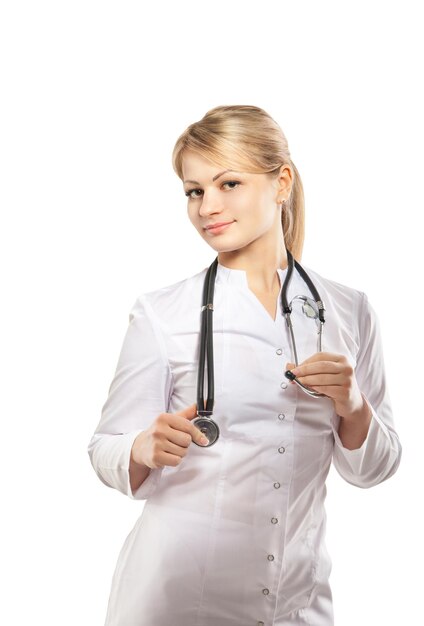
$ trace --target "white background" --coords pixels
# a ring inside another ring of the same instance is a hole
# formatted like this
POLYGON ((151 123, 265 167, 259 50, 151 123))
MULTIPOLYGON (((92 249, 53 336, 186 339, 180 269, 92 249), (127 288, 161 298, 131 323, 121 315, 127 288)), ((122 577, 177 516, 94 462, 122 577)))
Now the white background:
POLYGON ((422 387, 423 307, 421 214, 423 210, 422 31, 419 2, 279 2, 148 3, 123 1, 23 2, 16 0, 0 4, 1 292, 2 467, 1 566, 5 576, 0 621, 9 626, 36 623, 66 626, 103 624, 111 580, 119 549, 145 505, 104 486, 92 470, 86 450, 108 393, 132 305, 139 294, 182 280, 208 266, 216 255, 189 223, 182 184, 171 168, 171 152, 178 135, 215 105, 248 104, 263 107, 282 127, 306 191, 306 236, 302 262, 326 277, 366 292, 380 319, 395 422, 403 447, 402 464, 393 478, 367 491, 345 483, 332 467, 327 482, 327 545, 333 560, 332 583, 336 626, 396 626, 420 623, 422 540, 422 387))

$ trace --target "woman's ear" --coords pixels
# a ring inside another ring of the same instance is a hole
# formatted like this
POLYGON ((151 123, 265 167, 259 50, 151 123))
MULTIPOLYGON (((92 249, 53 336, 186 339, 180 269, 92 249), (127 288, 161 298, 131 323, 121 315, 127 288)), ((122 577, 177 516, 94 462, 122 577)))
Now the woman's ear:
POLYGON ((288 164, 283 164, 280 169, 277 179, 279 189, 279 193, 282 199, 287 199, 290 195, 293 182, 293 178, 291 169, 288 164))

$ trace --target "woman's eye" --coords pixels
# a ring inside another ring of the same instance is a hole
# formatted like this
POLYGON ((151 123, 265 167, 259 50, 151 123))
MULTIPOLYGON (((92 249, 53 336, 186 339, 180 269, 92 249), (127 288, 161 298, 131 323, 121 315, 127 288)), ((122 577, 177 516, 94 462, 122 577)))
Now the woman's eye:
MULTIPOLYGON (((193 196, 191 194, 196 191, 202 191, 198 189, 192 189, 185 192, 186 197, 193 198, 193 196)), ((197 197, 199 196, 194 196, 197 197)))
MULTIPOLYGON (((229 184, 230 185, 238 185, 241 183, 234 181, 226 181, 228 182, 224 182, 223 185, 229 184)), ((234 189, 234 187, 231 187, 231 189, 234 189)))
MULTIPOLYGON (((192 196, 193 191, 194 192, 200 192, 203 190, 199 189, 191 189, 186 192, 185 193, 186 196, 190 198, 196 198, 201 197, 198 195, 192 196)), ((235 181, 227 181, 222 184, 222 186, 229 185, 234 185, 236 186, 240 184, 239 182, 235 181)), ((228 189, 233 189, 236 187, 231 187, 228 189)))

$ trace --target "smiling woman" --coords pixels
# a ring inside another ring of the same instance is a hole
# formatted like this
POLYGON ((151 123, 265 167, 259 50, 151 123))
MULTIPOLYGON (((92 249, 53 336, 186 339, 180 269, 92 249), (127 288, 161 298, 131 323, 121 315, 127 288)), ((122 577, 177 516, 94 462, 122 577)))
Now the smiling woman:
MULTIPOLYGON (((298 171, 291 158, 287 141, 279 125, 264 111, 255 106, 239 105, 212 108, 200 122, 191 125, 177 140, 173 153, 173 168, 183 181, 185 194, 189 199, 188 210, 191 221, 201 235, 204 226, 220 222, 237 221, 237 216, 227 214, 230 210, 239 211, 243 209, 245 215, 249 213, 249 207, 261 207, 262 218, 269 220, 262 224, 266 229, 276 216, 274 211, 270 214, 264 205, 270 198, 280 206, 279 217, 280 228, 276 231, 279 236, 273 243, 275 256, 275 246, 280 252, 280 266, 287 266, 285 255, 281 255, 283 241, 296 258, 301 258, 304 238, 304 200, 303 187, 298 171), (214 203, 224 202, 232 202, 224 212, 225 205, 213 211, 214 203), (212 209, 211 220, 207 220, 208 208, 212 209), (200 202, 202 213, 197 213, 200 202), (279 197, 275 196, 274 191, 279 191, 279 197), (226 173, 225 180, 220 180, 226 173)), ((231 229, 226 229, 216 234, 229 234, 231 229)), ((228 260, 223 253, 222 261, 228 260)))
POLYGON ((252 165, 246 167, 246 171, 231 169, 217 171, 217 167, 207 159, 190 149, 186 149, 182 161, 183 183, 188 202, 188 215, 193 225, 215 250, 220 251, 220 262, 225 264, 231 261, 226 253, 230 252, 233 259, 235 250, 244 250, 239 256, 239 262, 245 266, 248 252, 251 260, 248 269, 250 286, 257 292, 274 293, 276 284, 275 275, 269 285, 267 278, 258 274, 255 259, 261 249, 261 257, 267 250, 273 265, 277 262, 280 267, 287 266, 287 259, 284 253, 284 238, 281 226, 281 210, 284 200, 277 198, 283 194, 288 197, 292 187, 292 170, 289 164, 282 165, 272 177, 266 173, 252 172, 252 165), (280 205, 280 210, 275 210, 280 205))
POLYGON ((133 499, 146 500, 144 509, 121 549, 113 578, 105 626, 305 626, 334 626, 330 583, 331 560, 326 548, 325 484, 331 462, 347 483, 367 489, 392 477, 400 464, 401 446, 395 429, 386 379, 378 318, 365 293, 333 281, 300 264, 304 237, 304 190, 281 128, 263 109, 248 105, 214 107, 178 137, 171 160, 187 198, 188 219, 215 255, 211 265, 174 284, 140 295, 135 301, 113 381, 99 423, 88 446, 91 462, 101 481, 133 499), (297 364, 298 385, 290 383, 283 374, 297 364), (202 397, 205 356, 208 365, 207 400, 202 397), (212 436, 202 441, 202 433, 212 436))

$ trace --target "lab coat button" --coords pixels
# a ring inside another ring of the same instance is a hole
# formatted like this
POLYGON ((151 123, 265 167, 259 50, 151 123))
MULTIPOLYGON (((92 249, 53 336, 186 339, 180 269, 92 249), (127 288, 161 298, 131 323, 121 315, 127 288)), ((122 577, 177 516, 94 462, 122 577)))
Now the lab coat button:
POLYGON ((275 482, 274 484, 274 488, 276 488, 276 489, 280 487, 280 483, 279 482, 275 482))
POLYGON ((274 560, 274 556, 272 555, 268 555, 268 557, 267 557, 269 561, 273 561, 274 560))
POLYGON ((282 446, 278 448, 279 453, 283 454, 285 452, 285 448, 282 446))
POLYGON ((284 413, 280 413, 278 416, 278 417, 280 420, 284 420, 285 419, 285 415, 284 413))
POLYGON ((269 589, 266 588, 265 587, 262 591, 264 595, 268 595, 269 593, 269 589))
POLYGON ((274 517, 272 519, 271 517, 271 521, 274 525, 275 524, 278 522, 278 519, 274 517))
POLYGON ((280 383, 281 388, 286 389, 288 385, 289 384, 283 381, 282 383, 281 381, 281 385, 280 383))
POLYGON ((282 350, 281 348, 280 348, 276 350, 276 354, 281 355, 283 351, 282 350))

